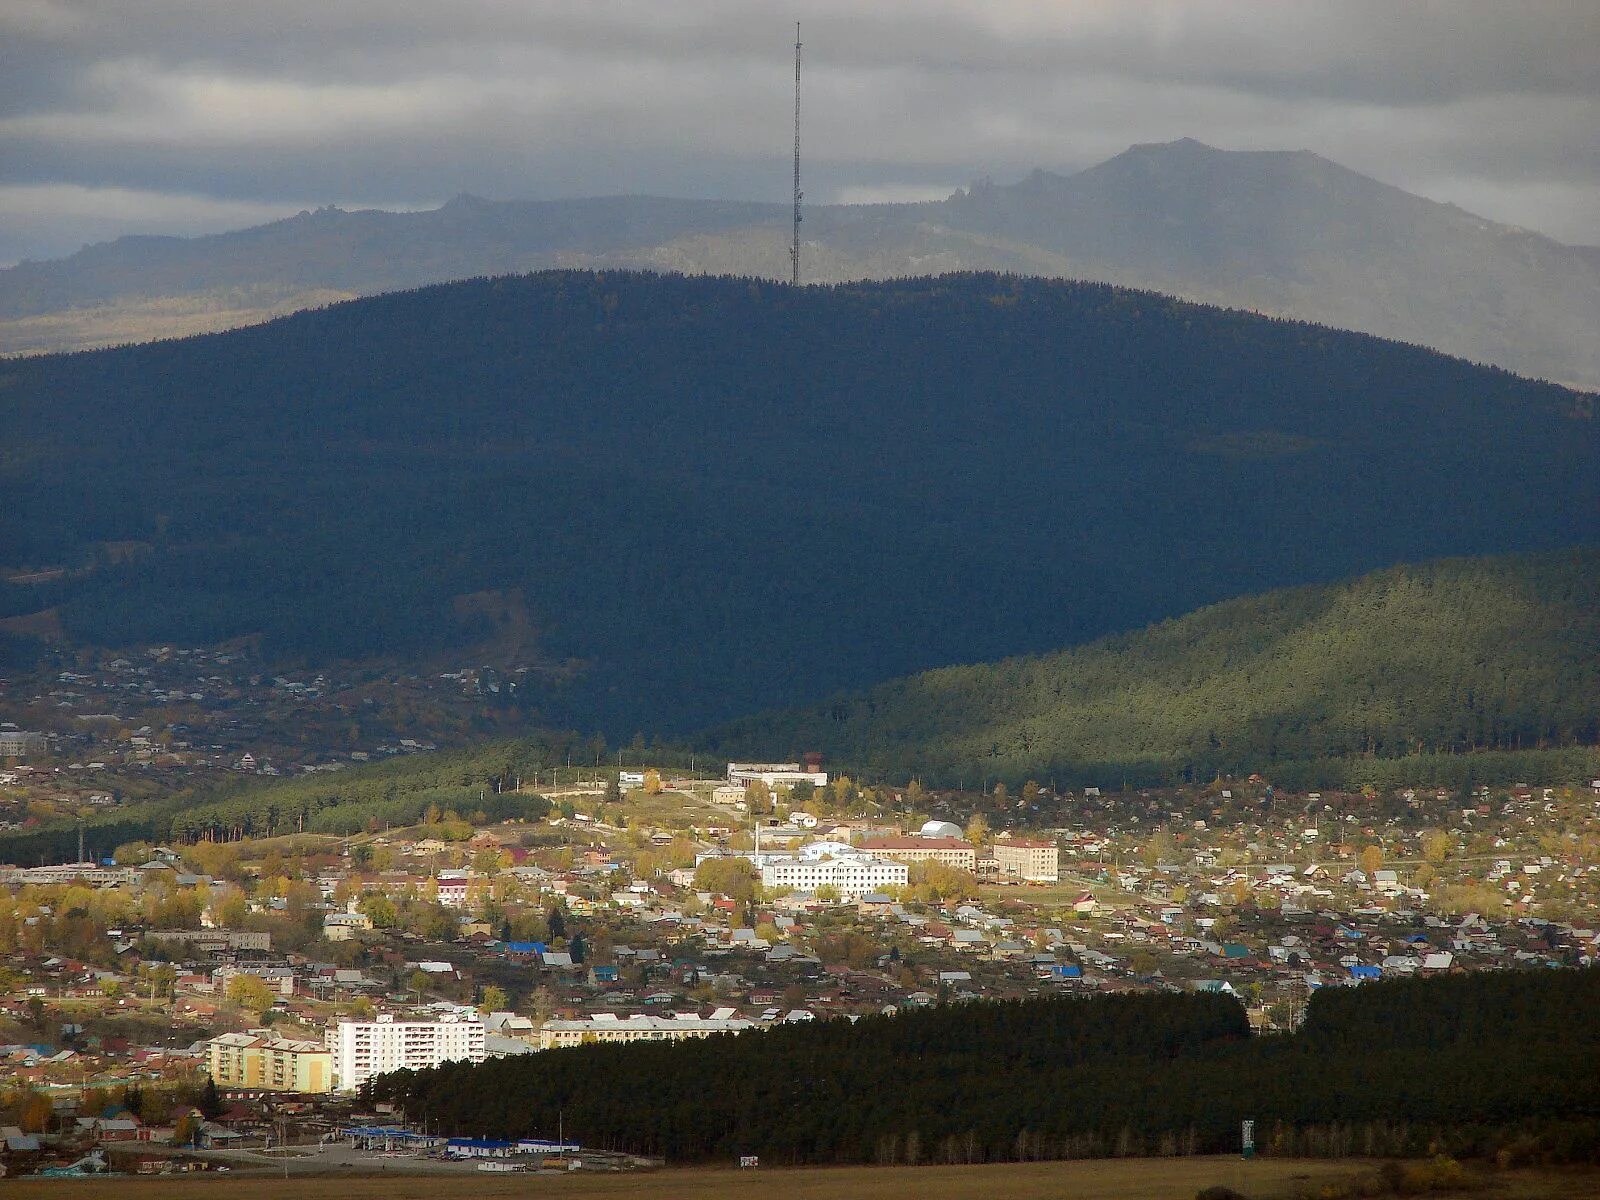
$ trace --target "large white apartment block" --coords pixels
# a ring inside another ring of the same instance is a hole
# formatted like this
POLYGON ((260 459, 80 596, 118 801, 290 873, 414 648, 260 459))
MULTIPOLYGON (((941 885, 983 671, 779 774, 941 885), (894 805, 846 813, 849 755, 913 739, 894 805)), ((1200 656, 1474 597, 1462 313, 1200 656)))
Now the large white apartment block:
POLYGON ((857 899, 863 895, 906 885, 908 881, 908 866, 904 863, 876 857, 843 843, 821 842, 802 847, 798 855, 759 855, 763 887, 782 892, 814 892, 823 887, 831 887, 844 899, 857 899))
POLYGON ((449 1061, 483 1062, 485 1057, 485 1028, 476 1011, 465 1007, 432 1020, 397 1020, 390 1014, 381 1014, 373 1021, 340 1020, 326 1029, 326 1042, 332 1054, 336 1086, 340 1091, 355 1091, 373 1077, 396 1070, 432 1068, 449 1061))
POLYGON ((1059 849, 1055 841, 999 838, 993 844, 993 855, 998 873, 1018 878, 1026 882, 1055 883, 1059 881, 1059 849))
POLYGON ((914 836, 910 837, 888 837, 863 841, 858 848, 879 857, 909 863, 925 861, 936 861, 949 866, 970 871, 976 870, 976 851, 972 844, 959 838, 914 836))

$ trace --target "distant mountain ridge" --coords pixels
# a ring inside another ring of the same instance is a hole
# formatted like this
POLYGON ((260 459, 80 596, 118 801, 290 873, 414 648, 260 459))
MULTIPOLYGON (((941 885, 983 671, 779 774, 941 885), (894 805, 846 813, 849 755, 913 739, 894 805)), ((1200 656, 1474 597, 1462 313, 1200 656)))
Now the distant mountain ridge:
POLYGON ((943 782, 1056 777, 1084 783, 1170 783, 1257 771, 1314 783, 1399 780, 1416 784, 1505 771, 1517 779, 1540 771, 1532 751, 1567 750, 1549 765, 1561 780, 1600 767, 1600 548, 1541 555, 1440 561, 1392 568, 1340 583, 1283 590, 1223 602, 1160 624, 1051 654, 939 669, 810 705, 739 720, 709 735, 710 749, 727 753, 821 751, 840 766, 901 778, 914 771, 943 782))
MULTIPOLYGON (((1186 139, 1139 146, 1074 175, 1038 171, 1011 185, 978 184, 937 203, 808 207, 804 227, 806 280, 827 283, 976 270, 1098 280, 1372 333, 1583 388, 1600 387, 1600 249, 1571 246, 1419 197, 1303 151, 1223 151, 1186 139)), ((462 278, 558 267, 631 268, 786 279, 788 207, 780 204, 639 197, 501 202, 462 196, 429 213, 322 210, 245 231, 194 239, 124 238, 60 260, 0 270, 0 352, 62 349, 223 328, 336 299, 462 278)))

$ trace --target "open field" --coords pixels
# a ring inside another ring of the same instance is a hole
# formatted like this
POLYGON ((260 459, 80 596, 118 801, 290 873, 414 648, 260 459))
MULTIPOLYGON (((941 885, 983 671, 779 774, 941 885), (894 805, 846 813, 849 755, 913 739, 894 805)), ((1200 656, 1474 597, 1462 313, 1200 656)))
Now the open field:
POLYGON ((1044 910, 1070 907, 1075 900, 1086 892, 1091 892, 1102 909, 1119 909, 1133 906, 1139 898, 1101 881, 1064 872, 1060 883, 1052 885, 983 883, 979 888, 980 899, 987 901, 1019 901, 1044 910))
MULTIPOLYGON (((48 1196, 68 1200, 166 1200, 251 1200, 265 1197, 299 1200, 445 1200, 455 1197, 493 1198, 549 1193, 567 1200, 612 1197, 647 1200, 767 1200, 775 1194, 793 1200, 987 1200, 1190 1200, 1200 1188, 1223 1183, 1256 1200, 1292 1195, 1300 1185, 1346 1180, 1367 1165, 1358 1161, 1259 1159, 1248 1163, 1232 1156, 1207 1158, 1107 1160, 941 1167, 766 1169, 744 1172, 723 1168, 690 1168, 631 1174, 548 1176, 496 1176, 491 1174, 375 1177, 296 1177, 291 1180, 240 1176, 135 1179, 18 1181, 6 1184, 6 1194, 19 1200, 48 1196)), ((1577 1200, 1600 1192, 1600 1178, 1594 1174, 1518 1173, 1498 1177, 1488 1195, 1513 1200, 1577 1200)))
POLYGON ((223 289, 183 296, 130 296, 105 304, 84 306, 0 321, 0 356, 49 353, 80 350, 167 338, 177 338, 226 330, 262 322, 293 312, 354 298, 355 292, 331 288, 285 289, 268 287, 223 289))

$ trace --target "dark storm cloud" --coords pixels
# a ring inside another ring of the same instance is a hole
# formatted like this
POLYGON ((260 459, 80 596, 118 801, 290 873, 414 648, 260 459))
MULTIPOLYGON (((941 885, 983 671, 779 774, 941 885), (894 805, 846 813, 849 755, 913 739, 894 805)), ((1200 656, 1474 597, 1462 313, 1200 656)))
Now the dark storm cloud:
POLYGON ((267 0, 249 5, 193 0, 14 0, 0 9, 0 259, 63 252, 88 239, 126 231, 219 229, 317 203, 424 205, 465 189, 495 196, 638 192, 782 198, 786 183, 790 19, 805 21, 808 194, 815 200, 937 195, 980 174, 1005 179, 1035 167, 1080 168, 1136 142, 1191 136, 1228 148, 1307 148, 1407 188, 1571 240, 1600 241, 1600 4, 1572 3, 1073 3, 1068 0, 806 0, 787 6, 744 0, 569 1, 267 0))

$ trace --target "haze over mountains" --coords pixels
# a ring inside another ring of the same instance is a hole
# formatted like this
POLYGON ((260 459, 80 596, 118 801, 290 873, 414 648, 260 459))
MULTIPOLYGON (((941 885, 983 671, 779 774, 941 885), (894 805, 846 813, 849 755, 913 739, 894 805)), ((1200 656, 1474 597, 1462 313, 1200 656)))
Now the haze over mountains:
MULTIPOLYGON (((1039 171, 1011 185, 979 184, 936 203, 808 207, 805 226, 807 279, 818 283, 983 269, 1104 281, 1393 337, 1574 386, 1600 389, 1600 250, 1569 246, 1404 192, 1306 152, 1230 152, 1188 140, 1139 146, 1074 176, 1039 171)), ((52 263, 28 263, 0 272, 0 352, 63 349, 230 327, 331 300, 445 280, 556 267, 629 268, 784 277, 787 273, 787 205, 640 197, 500 203, 463 196, 432 212, 319 211, 250 230, 198 239, 124 238, 52 263)))
POLYGON ((1600 428, 1582 395, 1393 342, 1098 285, 977 275, 799 289, 747 279, 557 272, 382 295, 219 335, 78 355, 15 360, 0 366, 0 420, 9 432, 0 464, 0 568, 33 570, 0 585, 0 613, 11 629, 109 646, 256 637, 274 660, 317 663, 334 657, 526 666, 515 701, 543 723, 617 733, 682 731, 933 667, 1055 649, 1268 587, 1336 579, 1396 562, 1586 544, 1600 536, 1600 428))

